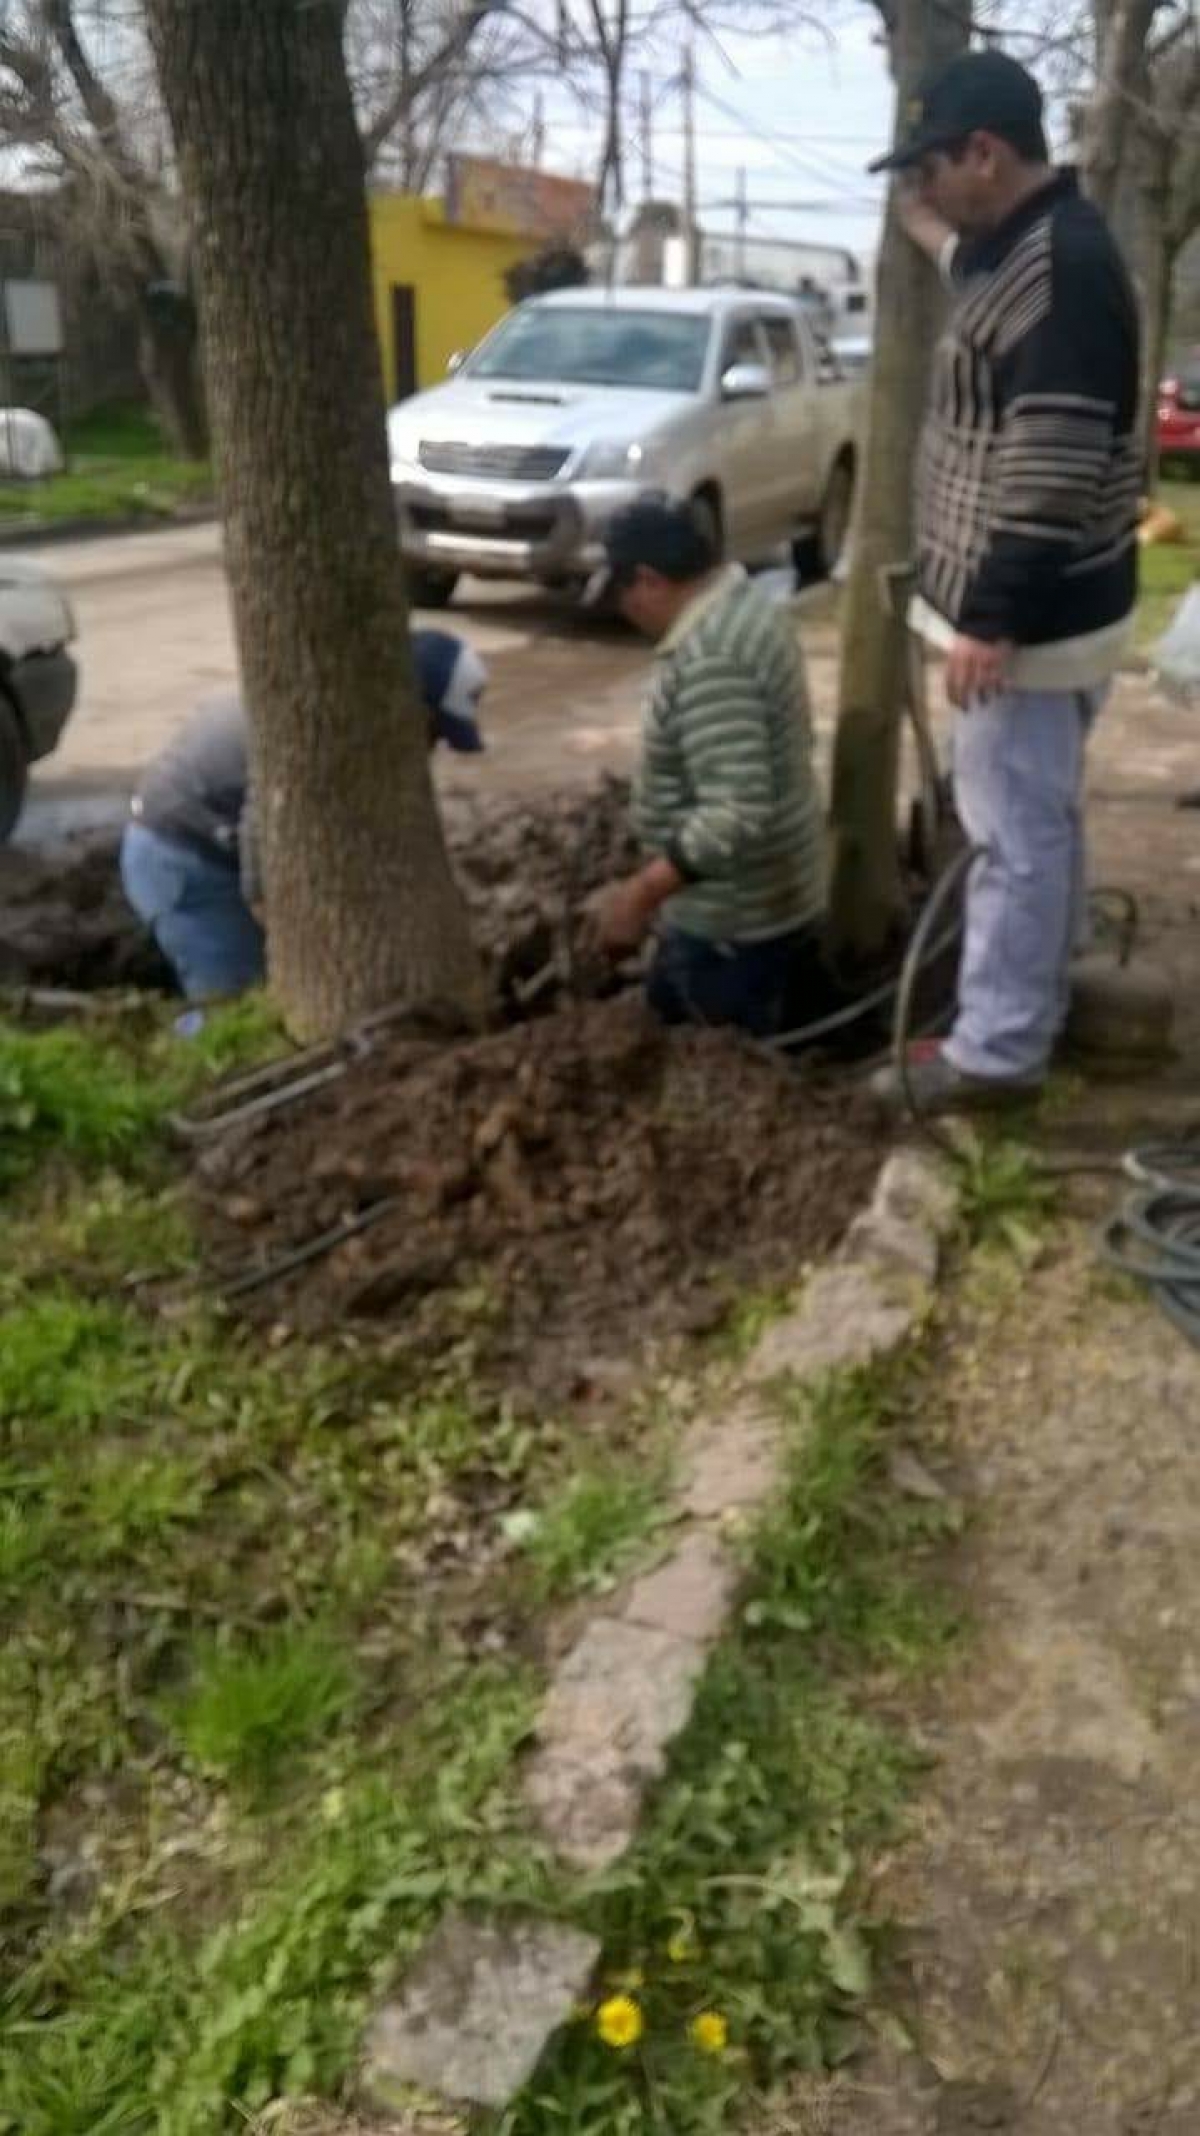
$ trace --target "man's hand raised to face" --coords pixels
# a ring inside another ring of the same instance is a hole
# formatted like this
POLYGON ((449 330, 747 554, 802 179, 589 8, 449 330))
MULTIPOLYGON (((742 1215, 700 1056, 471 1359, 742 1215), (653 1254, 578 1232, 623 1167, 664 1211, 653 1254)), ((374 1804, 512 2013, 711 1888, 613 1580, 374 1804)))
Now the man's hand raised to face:
POLYGON ((923 197, 920 179, 915 173, 902 173, 896 182, 895 199, 899 221, 906 234, 935 264, 940 262, 947 245, 956 236, 950 224, 923 197))

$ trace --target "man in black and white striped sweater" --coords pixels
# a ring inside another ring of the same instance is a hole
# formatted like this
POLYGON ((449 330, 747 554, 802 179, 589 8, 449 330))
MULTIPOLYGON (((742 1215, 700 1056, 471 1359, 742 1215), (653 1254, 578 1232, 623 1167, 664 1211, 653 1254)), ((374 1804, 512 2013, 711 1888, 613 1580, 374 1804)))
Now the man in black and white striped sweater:
MULTIPOLYGON (((1136 526, 1140 483, 1138 322, 1134 295, 1115 243, 1098 212, 1080 196, 1073 173, 1049 165, 1038 84, 1017 62, 998 52, 973 52, 953 62, 921 98, 910 137, 878 166, 905 173, 900 209, 909 235, 939 263, 955 297, 938 353, 920 456, 917 507, 918 593, 912 625, 946 654, 946 690, 957 711, 954 770, 957 804, 970 837, 988 851, 971 876, 957 1018, 945 1045, 918 1050, 909 1075, 927 1109, 999 1103, 1039 1087, 1067 1011, 1069 959, 1083 928, 1085 898, 1082 793, 1085 741, 1117 668, 1136 598, 1136 526)), ((899 1077, 879 1078, 880 1095, 895 1097, 899 1077)))

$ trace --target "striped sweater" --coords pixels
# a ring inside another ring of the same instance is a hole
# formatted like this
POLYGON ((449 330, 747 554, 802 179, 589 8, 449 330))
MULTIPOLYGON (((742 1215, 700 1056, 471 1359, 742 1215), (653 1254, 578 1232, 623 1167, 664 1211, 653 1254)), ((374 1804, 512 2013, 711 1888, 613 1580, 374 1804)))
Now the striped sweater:
POLYGON ((1098 212, 1080 197, 1073 173, 1064 171, 985 238, 959 245, 951 272, 958 295, 938 352, 920 459, 917 518, 919 582, 925 601, 955 628, 979 639, 1039 647, 1110 628, 1129 614, 1136 598, 1136 526, 1141 470, 1138 436, 1138 330, 1135 298, 1115 243, 1098 212))
POLYGON ((645 852, 670 858, 687 879, 685 888, 669 900, 662 915, 669 925, 706 938, 734 942, 763 940, 814 921, 824 908, 825 882, 822 812, 812 765, 812 740, 806 681, 794 629, 737 566, 729 568, 683 617, 661 649, 658 680, 646 713, 634 800, 634 829, 645 852))

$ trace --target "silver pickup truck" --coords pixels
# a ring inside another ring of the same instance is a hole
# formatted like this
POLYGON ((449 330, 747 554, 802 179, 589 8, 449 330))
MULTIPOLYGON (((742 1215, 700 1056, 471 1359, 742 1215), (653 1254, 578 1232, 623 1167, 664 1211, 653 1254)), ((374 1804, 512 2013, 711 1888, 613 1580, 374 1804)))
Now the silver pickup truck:
POLYGON ((584 289, 533 299, 509 314, 444 384, 394 407, 388 419, 391 468, 401 542, 414 602, 430 606, 449 602, 461 573, 530 580, 565 589, 582 584, 600 561, 604 527, 621 506, 651 488, 693 499, 710 520, 724 555, 756 563, 787 543, 812 542, 820 569, 833 569, 847 539, 857 461, 860 391, 815 341, 802 309, 785 297, 739 289, 584 289))

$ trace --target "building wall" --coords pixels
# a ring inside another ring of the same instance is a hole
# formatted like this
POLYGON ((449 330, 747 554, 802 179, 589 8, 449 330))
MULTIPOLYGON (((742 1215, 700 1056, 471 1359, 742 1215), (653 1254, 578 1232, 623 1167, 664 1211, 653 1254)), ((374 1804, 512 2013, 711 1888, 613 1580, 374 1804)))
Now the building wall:
POLYGON ((374 298, 387 402, 395 400, 397 379, 393 287, 408 285, 414 292, 416 383, 420 389, 440 383, 452 354, 472 348, 509 308, 503 277, 506 270, 538 249, 537 239, 447 223, 442 202, 395 194, 375 193, 369 200, 374 298))

